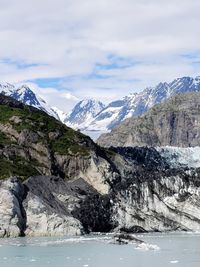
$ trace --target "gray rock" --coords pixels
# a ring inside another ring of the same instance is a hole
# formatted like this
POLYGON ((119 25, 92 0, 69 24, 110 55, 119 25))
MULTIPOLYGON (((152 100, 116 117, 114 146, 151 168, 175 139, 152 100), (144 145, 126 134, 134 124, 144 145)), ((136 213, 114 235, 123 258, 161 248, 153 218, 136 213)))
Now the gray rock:
POLYGON ((102 193, 96 189, 83 178, 76 179, 72 181, 66 181, 61 178, 53 176, 34 176, 30 178, 22 184, 16 178, 2 182, 0 189, 0 200, 1 236, 16 236, 24 234, 31 236, 46 235, 72 235, 86 233, 93 231, 98 232, 102 232, 117 231, 121 230, 133 232, 139 229, 143 231, 200 231, 200 168, 190 168, 180 164, 175 167, 169 165, 168 157, 161 156, 159 151, 154 148, 122 148, 114 149, 108 156, 108 161, 117 167, 118 175, 115 179, 109 179, 109 188, 108 193, 102 193))
POLYGON ((0 189, 0 237, 16 237, 24 234, 26 219, 24 210, 22 206, 22 202, 24 193, 24 189, 23 186, 19 180, 15 177, 14 177, 7 180, 1 182, 0 189))

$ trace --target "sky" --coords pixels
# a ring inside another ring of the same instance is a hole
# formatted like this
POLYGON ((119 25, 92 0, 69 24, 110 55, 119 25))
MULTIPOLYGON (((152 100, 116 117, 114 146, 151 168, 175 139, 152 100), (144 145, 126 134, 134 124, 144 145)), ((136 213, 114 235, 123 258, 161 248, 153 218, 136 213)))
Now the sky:
POLYGON ((128 94, 142 90, 146 87, 155 85, 161 81, 170 81, 177 77, 188 76, 200 76, 200 18, 199 14, 200 0, 90 0, 0 0, 0 81, 18 84, 24 83, 29 85, 51 105, 67 111, 79 100, 92 97, 107 103, 115 99, 119 99, 128 94))

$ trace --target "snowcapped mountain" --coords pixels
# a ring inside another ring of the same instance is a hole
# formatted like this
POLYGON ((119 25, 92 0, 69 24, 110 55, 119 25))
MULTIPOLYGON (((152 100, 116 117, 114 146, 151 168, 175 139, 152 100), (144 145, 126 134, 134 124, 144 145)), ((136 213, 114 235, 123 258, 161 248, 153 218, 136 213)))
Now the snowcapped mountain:
POLYGON ((67 126, 83 130, 87 128, 94 119, 105 107, 103 103, 94 99, 85 99, 76 104, 72 111, 69 114, 65 119, 64 122, 67 126))
POLYGON ((43 99, 35 94, 28 86, 24 85, 23 85, 19 87, 15 87, 14 85, 7 83, 3 84, 0 84, 0 93, 2 93, 8 96, 10 96, 19 101, 27 105, 29 105, 44 111, 45 112, 54 117, 57 119, 59 119, 59 117, 58 113, 53 110, 43 99))
POLYGON ((168 98, 180 93, 200 91, 200 76, 195 78, 187 77, 178 78, 173 81, 169 83, 160 83, 154 87, 149 87, 142 91, 142 92, 131 94, 127 96, 120 100, 112 102, 108 105, 100 112, 99 112, 86 128, 88 132, 89 131, 97 131, 104 132, 109 131, 119 124, 124 120, 132 116, 137 116, 142 114, 146 112, 153 106, 164 101, 168 98))
POLYGON ((127 118, 140 115, 148 111, 151 107, 164 101, 170 97, 180 93, 200 91, 200 76, 195 77, 197 78, 187 77, 178 78, 169 83, 165 82, 160 83, 154 87, 149 87, 138 93, 134 93, 124 97, 123 99, 111 102, 106 106, 99 101, 92 99, 86 99, 79 102, 68 115, 56 107, 51 107, 42 99, 33 92, 29 87, 25 85, 18 87, 8 83, 0 84, 0 92, 12 97, 28 105, 30 105, 42 110, 60 120, 70 127, 80 130, 96 139, 101 133, 108 132, 127 118))

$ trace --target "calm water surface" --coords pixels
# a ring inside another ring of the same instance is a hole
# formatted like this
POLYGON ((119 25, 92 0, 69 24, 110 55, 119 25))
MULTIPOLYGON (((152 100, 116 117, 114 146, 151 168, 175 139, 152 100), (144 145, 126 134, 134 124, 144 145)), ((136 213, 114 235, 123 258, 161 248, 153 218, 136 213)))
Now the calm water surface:
POLYGON ((48 266, 53 267, 122 267, 164 267, 168 266, 195 267, 200 267, 200 234, 194 234, 188 233, 186 234, 154 234, 138 235, 137 237, 145 241, 148 244, 139 248, 135 245, 116 245, 111 243, 111 236, 91 236, 72 238, 68 237, 56 238, 31 238, 1 239, 0 242, 0 267, 44 267, 48 266), (153 247, 148 245, 153 243, 153 247))

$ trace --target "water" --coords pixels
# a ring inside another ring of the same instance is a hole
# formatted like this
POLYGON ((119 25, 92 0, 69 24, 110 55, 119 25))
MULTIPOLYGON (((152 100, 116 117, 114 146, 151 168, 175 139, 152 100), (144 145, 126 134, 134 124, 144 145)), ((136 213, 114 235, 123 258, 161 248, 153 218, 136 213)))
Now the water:
POLYGON ((44 267, 48 266, 53 267, 122 267, 164 267, 168 266, 195 267, 200 267, 200 234, 184 233, 186 234, 155 234, 137 235, 137 237, 144 240, 148 244, 140 248, 135 245, 119 245, 111 244, 111 236, 92 236, 71 238, 67 237, 57 238, 31 238, 1 239, 0 242, 0 267, 44 267), (155 245, 152 248, 149 244, 155 245))

